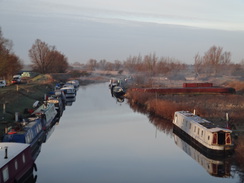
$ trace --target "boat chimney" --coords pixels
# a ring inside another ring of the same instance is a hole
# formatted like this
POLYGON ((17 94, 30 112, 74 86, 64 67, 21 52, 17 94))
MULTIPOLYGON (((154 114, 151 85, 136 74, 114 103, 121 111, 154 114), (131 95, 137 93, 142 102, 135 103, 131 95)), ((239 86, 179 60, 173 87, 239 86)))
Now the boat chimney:
POLYGON ((8 147, 7 146, 3 147, 5 148, 5 155, 4 159, 8 159, 8 147))
POLYGON ((194 109, 193 113, 195 116, 196 112, 195 109, 194 109))
POLYGON ((226 127, 228 130, 229 126, 229 116, 227 112, 226 114, 226 127))
POLYGON ((15 121, 17 122, 19 119, 18 112, 15 112, 15 121))

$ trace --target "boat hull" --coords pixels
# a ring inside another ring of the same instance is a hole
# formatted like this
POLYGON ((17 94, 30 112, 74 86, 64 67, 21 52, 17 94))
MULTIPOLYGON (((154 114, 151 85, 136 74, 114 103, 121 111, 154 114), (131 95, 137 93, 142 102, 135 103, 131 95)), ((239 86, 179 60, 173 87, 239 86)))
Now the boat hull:
POLYGON ((233 151, 233 146, 225 146, 225 149, 221 150, 213 149, 207 147, 202 144, 194 138, 190 136, 190 135, 174 124, 173 129, 173 133, 174 133, 179 136, 179 137, 185 141, 190 145, 199 151, 207 157, 212 158, 222 158, 233 154, 234 150, 233 151))

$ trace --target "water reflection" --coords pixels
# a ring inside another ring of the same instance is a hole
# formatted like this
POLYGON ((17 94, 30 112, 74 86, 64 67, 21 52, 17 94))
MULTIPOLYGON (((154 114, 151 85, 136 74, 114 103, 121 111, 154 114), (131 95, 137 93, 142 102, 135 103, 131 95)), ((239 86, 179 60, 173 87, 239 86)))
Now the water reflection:
POLYGON ((210 157, 206 155, 204 155, 204 152, 199 151, 190 145, 181 138, 175 133, 173 133, 174 139, 175 144, 193 159, 207 171, 210 175, 218 177, 230 177, 231 175, 230 171, 231 169, 230 159, 217 159, 214 157, 210 157))
POLYGON ((74 98, 67 98, 66 101, 66 106, 72 106, 73 102, 77 101, 76 100, 75 96, 74 98))
POLYGON ((123 99, 123 105, 117 106, 114 101, 118 98, 112 98, 106 84, 88 86, 78 93, 76 102, 72 103, 72 107, 68 107, 63 116, 59 126, 53 126, 46 134, 43 146, 44 152, 39 159, 37 165, 41 167, 38 173, 40 177, 33 175, 33 177, 41 182, 129 182, 189 182, 192 180, 199 180, 198 183, 207 182, 237 182, 236 175, 239 175, 240 182, 244 182, 243 169, 243 161, 238 164, 236 160, 237 156, 232 157, 229 159, 215 159, 202 154, 178 137, 173 132, 173 125, 171 121, 156 117, 151 113, 147 113, 143 107, 123 99), (194 169, 197 167, 189 164, 196 162, 202 166, 199 171, 194 169), (181 147, 189 155, 186 155, 177 147, 181 147), (185 159, 189 156, 195 160, 185 159), (157 138, 154 137, 156 127, 157 138), (207 171, 206 176, 201 173, 207 171), (220 179, 213 179, 216 177, 223 177, 220 179), (99 97, 97 91, 100 90, 99 97))
POLYGON ((179 147, 202 166, 210 175, 218 177, 227 178, 231 178, 238 174, 240 183, 244 182, 244 154, 243 156, 244 148, 244 126, 242 122, 238 123, 237 121, 234 125, 232 125, 234 133, 237 138, 235 141, 235 146, 236 146, 234 155, 230 157, 220 158, 213 157, 208 154, 201 152, 199 148, 193 147, 179 137, 175 132, 173 134, 173 123, 170 121, 161 117, 156 117, 153 113, 149 113, 142 105, 136 103, 132 100, 128 100, 128 105, 132 108, 134 112, 139 112, 146 115, 151 123, 155 125, 157 129, 167 134, 173 135, 175 144, 179 147))

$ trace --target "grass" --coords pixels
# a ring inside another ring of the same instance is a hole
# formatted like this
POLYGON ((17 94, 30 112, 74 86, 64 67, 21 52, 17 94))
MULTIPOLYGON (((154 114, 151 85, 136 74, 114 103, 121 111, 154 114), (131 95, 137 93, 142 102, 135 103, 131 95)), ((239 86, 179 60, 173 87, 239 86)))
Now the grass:
POLYGON ((25 117, 24 111, 26 108, 30 109, 36 100, 43 101, 44 97, 44 94, 52 90, 52 81, 49 76, 44 75, 40 75, 34 78, 33 78, 26 83, 21 84, 17 85, 11 85, 0 89, 0 134, 3 133, 4 128, 7 126, 11 125, 15 120, 15 113, 18 112, 21 116, 25 117), (4 114, 3 107, 5 103, 5 110, 6 112, 4 114))

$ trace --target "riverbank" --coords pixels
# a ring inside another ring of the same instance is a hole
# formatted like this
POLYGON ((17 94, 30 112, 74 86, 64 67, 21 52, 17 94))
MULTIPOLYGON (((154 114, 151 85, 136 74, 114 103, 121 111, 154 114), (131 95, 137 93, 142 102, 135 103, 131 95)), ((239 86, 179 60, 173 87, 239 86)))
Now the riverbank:
POLYGON ((78 79, 73 77, 69 72, 65 74, 51 74, 39 75, 33 78, 26 78, 23 83, 16 85, 10 85, 4 88, 0 88, 0 135, 4 134, 4 128, 9 126, 15 122, 15 115, 17 112, 20 116, 25 117, 24 111, 27 109, 31 109, 35 101, 43 101, 45 94, 49 93, 49 92, 54 90, 55 84, 59 82, 65 82, 72 79, 76 79, 80 81, 80 86, 84 86, 89 84, 103 82, 107 82, 109 77, 110 76, 103 76, 92 74, 87 75, 89 76, 79 77, 78 79))
MULTIPOLYGON (((243 82, 235 81, 228 83, 225 81, 220 85, 223 87, 233 87, 237 92, 233 94, 164 94, 154 93, 139 91, 131 89, 127 90, 126 95, 128 102, 131 107, 141 108, 141 110, 150 115, 154 115, 167 120, 172 121, 174 112, 177 111, 184 110, 193 112, 195 110, 196 114, 213 122, 221 127, 230 127, 233 129, 238 130, 237 127, 243 124, 244 115, 242 111, 243 111, 244 107, 243 82)), ((173 83, 177 83, 179 88, 185 81, 177 81, 173 83)), ((167 86, 162 82, 160 85, 163 86, 167 86)), ((137 88, 139 86, 134 86, 137 88)), ((168 82, 168 86, 170 86, 168 82)), ((142 88, 144 86, 140 86, 142 88)), ((149 86, 146 87, 150 88, 149 86)))

